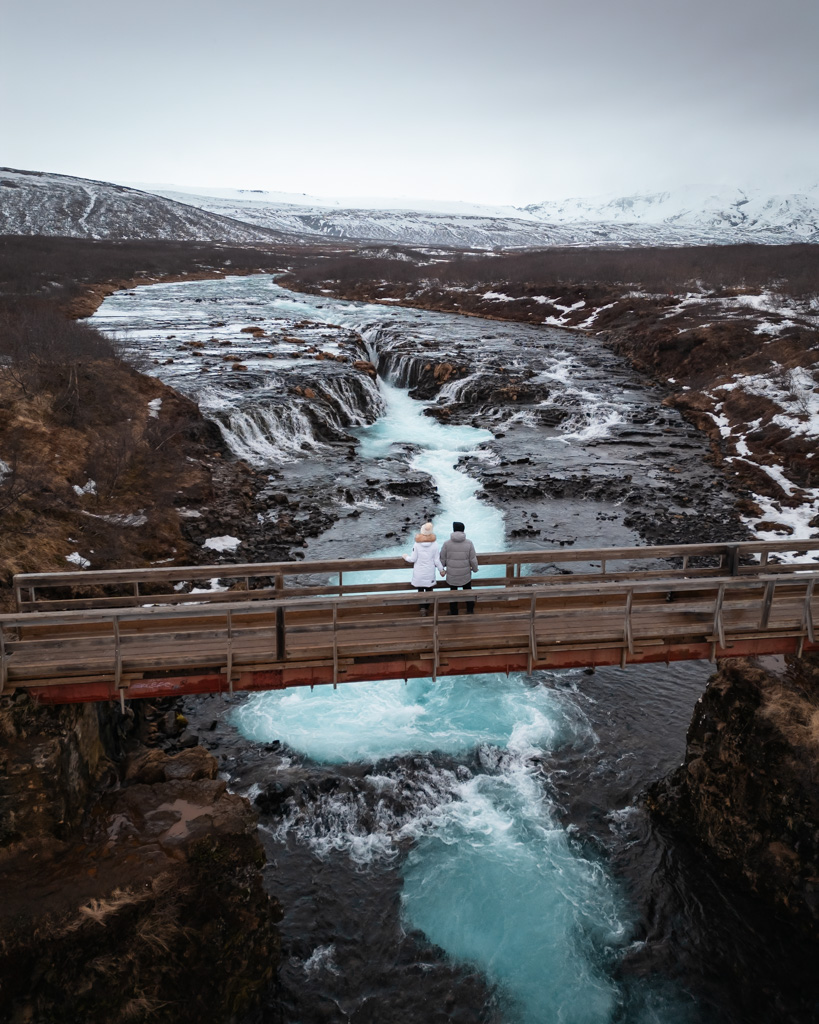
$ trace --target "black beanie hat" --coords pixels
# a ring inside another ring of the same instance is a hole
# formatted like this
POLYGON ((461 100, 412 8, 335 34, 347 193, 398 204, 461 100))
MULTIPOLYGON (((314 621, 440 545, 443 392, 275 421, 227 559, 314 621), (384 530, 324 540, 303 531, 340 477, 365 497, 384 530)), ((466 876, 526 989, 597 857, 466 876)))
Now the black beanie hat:
POLYGON ((453 532, 465 532, 465 527, 463 523, 457 521, 452 523, 453 532))

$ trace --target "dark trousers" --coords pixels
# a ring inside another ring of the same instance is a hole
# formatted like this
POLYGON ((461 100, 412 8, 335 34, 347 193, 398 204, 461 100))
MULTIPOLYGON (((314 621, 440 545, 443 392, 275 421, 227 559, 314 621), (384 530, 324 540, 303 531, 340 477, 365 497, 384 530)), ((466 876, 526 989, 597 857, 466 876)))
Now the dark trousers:
MULTIPOLYGON (((419 593, 423 593, 432 592, 434 588, 432 587, 414 587, 419 593)), ((420 607, 422 609, 426 609, 428 610, 430 606, 429 603, 421 604, 420 607)))
MULTIPOLYGON (((450 615, 458 615, 459 611, 459 602, 450 602, 450 615)), ((452 591, 460 589, 467 590, 472 590, 472 585, 471 581, 461 587, 455 586, 449 584, 449 589, 452 591)), ((474 602, 466 602, 466 612, 469 614, 473 614, 475 603, 474 602)))

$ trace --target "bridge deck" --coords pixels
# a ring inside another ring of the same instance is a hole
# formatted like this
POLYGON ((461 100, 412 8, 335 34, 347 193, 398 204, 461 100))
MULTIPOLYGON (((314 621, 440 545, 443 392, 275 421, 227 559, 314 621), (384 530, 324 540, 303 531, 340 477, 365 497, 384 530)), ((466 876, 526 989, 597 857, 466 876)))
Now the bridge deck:
POLYGON ((17 576, 18 614, 0 616, 0 691, 25 686, 44 701, 59 702, 280 687, 349 681, 729 656, 817 649, 813 624, 819 611, 819 542, 685 546, 656 548, 500 553, 480 556, 481 565, 504 575, 475 580, 475 592, 439 590, 423 597, 433 605, 429 617, 420 616, 418 594, 407 591, 405 562, 393 559, 209 567, 17 576), (405 582, 349 583, 350 573, 384 568, 405 582), (215 575, 236 581, 234 590, 199 592, 189 584, 215 575), (575 574, 561 575, 560 562, 574 562, 575 574), (772 560, 785 553, 798 559, 786 565, 772 560), (465 602, 477 601, 475 615, 466 614, 465 602), (460 605, 461 615, 448 614, 452 601, 460 605))

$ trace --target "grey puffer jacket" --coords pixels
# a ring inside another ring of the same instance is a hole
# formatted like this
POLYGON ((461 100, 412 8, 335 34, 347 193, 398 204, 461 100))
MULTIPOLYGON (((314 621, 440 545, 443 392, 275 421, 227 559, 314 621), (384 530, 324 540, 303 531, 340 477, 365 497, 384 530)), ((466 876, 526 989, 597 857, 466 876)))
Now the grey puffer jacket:
POLYGON ((446 570, 446 582, 453 586, 463 586, 471 581, 471 573, 478 570, 478 563, 473 543, 467 539, 464 532, 458 531, 452 533, 449 539, 442 546, 439 557, 446 570))

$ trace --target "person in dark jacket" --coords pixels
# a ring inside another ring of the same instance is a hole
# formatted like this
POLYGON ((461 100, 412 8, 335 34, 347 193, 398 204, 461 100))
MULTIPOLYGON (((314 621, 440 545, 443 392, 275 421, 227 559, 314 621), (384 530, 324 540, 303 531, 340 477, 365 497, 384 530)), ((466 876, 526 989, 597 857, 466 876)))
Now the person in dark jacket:
MULTIPOLYGON (((443 544, 439 555, 440 561, 445 569, 446 582, 451 590, 463 589, 472 590, 471 574, 479 569, 474 544, 466 538, 464 524, 456 521, 453 525, 453 531, 449 539, 443 544)), ((458 602, 450 602, 450 615, 457 615, 459 610, 458 602)), ((466 610, 469 615, 474 612, 474 601, 466 602, 466 610)))

